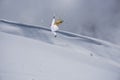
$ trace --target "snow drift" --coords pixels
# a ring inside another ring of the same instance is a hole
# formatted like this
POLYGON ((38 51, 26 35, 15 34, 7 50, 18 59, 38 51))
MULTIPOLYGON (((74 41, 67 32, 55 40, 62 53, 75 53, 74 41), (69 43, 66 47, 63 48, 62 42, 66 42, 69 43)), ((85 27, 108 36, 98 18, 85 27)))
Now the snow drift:
POLYGON ((72 33, 64 31, 58 31, 58 37, 54 38, 50 31, 50 29, 46 28, 28 25, 17 23, 1 20, 0 23, 0 75, 0 79, 3 80, 82 80, 119 80, 120 78, 120 47, 111 43, 93 38, 72 33))

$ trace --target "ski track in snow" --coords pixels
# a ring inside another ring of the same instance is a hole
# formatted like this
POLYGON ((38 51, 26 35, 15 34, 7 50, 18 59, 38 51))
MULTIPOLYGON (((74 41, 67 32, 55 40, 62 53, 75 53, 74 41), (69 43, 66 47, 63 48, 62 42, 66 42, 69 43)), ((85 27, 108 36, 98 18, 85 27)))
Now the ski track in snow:
MULTIPOLYGON (((112 44, 102 40, 100 40, 93 38, 85 36, 74 34, 76 33, 73 33, 65 31, 58 31, 56 32, 63 35, 61 36, 65 36, 66 38, 73 39, 79 39, 79 40, 87 42, 98 45, 102 45, 106 46, 109 45, 115 46, 117 45, 112 44)), ((14 28, 18 27, 18 28, 22 29, 23 28, 32 28, 32 30, 38 29, 39 30, 49 31, 50 33, 51 30, 47 28, 43 27, 38 26, 40 27, 37 26, 33 26, 24 24, 11 22, 3 20, 0 20, 0 22, 13 26, 16 26, 14 28)), ((5 30, 4 32, 10 32, 6 30, 5 30)), ((120 46, 118 46, 116 47, 120 48, 120 46)), ((8 26, 7 28, 9 28, 8 26)), ((14 29, 14 31, 15 31, 15 30, 14 29)), ((19 30, 18 29, 18 31, 19 31, 19 30)), ((16 34, 17 34, 17 33, 16 32, 16 34)))

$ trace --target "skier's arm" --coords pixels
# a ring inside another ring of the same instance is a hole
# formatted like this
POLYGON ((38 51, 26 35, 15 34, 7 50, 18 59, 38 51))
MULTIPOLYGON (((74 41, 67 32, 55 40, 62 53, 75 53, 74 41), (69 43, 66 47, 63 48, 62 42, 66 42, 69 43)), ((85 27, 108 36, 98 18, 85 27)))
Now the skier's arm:
POLYGON ((54 25, 55 21, 55 16, 54 16, 52 21, 51 26, 54 25))

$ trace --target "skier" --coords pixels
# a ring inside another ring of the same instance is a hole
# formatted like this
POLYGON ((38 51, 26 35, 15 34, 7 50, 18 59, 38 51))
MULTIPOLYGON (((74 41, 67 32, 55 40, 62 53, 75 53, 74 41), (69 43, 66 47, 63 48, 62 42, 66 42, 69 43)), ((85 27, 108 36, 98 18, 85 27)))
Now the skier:
POLYGON ((60 28, 58 27, 62 22, 63 24, 63 20, 59 19, 55 20, 55 16, 54 15, 51 25, 51 31, 54 35, 54 37, 57 37, 56 31, 60 28))

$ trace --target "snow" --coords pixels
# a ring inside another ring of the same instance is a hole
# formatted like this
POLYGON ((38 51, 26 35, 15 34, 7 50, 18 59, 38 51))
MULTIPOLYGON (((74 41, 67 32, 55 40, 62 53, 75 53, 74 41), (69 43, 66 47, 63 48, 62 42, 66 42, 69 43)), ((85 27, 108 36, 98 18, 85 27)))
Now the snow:
POLYGON ((6 24, 0 24, 1 26, 3 26, 3 27, 0 27, 0 30, 4 32, 4 31, 7 31, 7 32, 13 32, 14 33, 15 32, 19 33, 19 32, 22 33, 22 30, 20 28, 17 27, 13 27, 14 26, 6 25, 6 24), (4 27, 5 26, 5 27, 4 27))
POLYGON ((58 33, 58 37, 56 38, 55 39, 51 32, 47 29, 38 28, 34 26, 33 27, 26 25, 22 25, 5 21, 5 22, 1 21, 0 24, 0 76, 0 80, 120 80, 120 58, 119 60, 120 55, 120 51, 119 46, 100 40, 80 35, 77 35, 69 32, 59 31, 58 33))
POLYGON ((6 19, 11 21, 15 21, 27 24, 38 25, 45 25, 45 27, 50 27, 47 25, 50 25, 52 18, 55 14, 56 18, 60 18, 64 20, 64 22, 61 26, 60 28, 64 30, 65 30, 79 34, 85 35, 101 39, 120 45, 120 37, 118 37, 120 34, 120 0, 49 0, 51 1, 43 0, 0 0, 0 19, 6 19))

